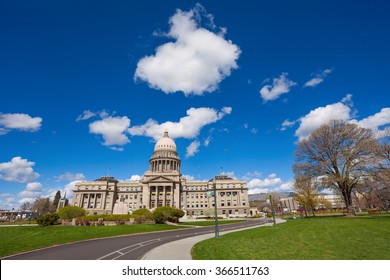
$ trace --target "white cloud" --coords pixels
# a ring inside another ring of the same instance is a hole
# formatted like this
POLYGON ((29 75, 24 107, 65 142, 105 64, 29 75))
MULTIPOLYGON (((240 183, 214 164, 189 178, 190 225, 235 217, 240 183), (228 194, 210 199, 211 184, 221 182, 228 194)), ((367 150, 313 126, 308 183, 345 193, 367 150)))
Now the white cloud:
POLYGON ((288 73, 282 73, 278 78, 274 78, 273 81, 272 85, 266 85, 261 88, 260 92, 261 96, 265 102, 277 99, 281 95, 289 92, 291 88, 292 87, 298 84, 288 79, 287 78, 288 73))
POLYGON ((41 196, 43 191, 42 186, 42 184, 38 182, 27 183, 25 190, 21 191, 18 195, 18 197, 26 199, 27 198, 28 198, 30 202, 36 198, 41 196))
POLYGON ((212 108, 206 108, 190 108, 187 112, 187 116, 180 118, 179 122, 173 122, 169 121, 164 123, 159 124, 156 120, 150 119, 144 124, 139 126, 134 126, 128 129, 129 133, 134 136, 146 136, 154 138, 156 141, 161 138, 166 128, 169 132, 170 137, 175 138, 182 138, 191 139, 196 138, 199 134, 201 129, 205 126, 209 124, 214 123, 221 119, 226 115, 231 113, 232 110, 231 107, 225 107, 219 112, 212 108))
POLYGON ((21 114, 17 113, 5 114, 0 113, 0 135, 2 135, 6 134, 11 130, 29 131, 32 132, 38 131, 41 128, 42 118, 38 117, 32 117, 27 114, 21 114))
POLYGON ((359 121, 353 120, 352 122, 362 127, 372 129, 377 136, 379 138, 385 136, 389 135, 388 134, 389 127, 385 127, 385 128, 381 130, 380 128, 382 127, 390 124, 390 109, 389 107, 387 108, 382 108, 381 111, 375 114, 363 119, 359 121))
POLYGON ((258 130, 256 128, 252 128, 251 131, 252 134, 257 134, 258 130))
POLYGON ((347 94, 340 102, 327 105, 323 107, 318 107, 299 119, 300 125, 295 134, 299 139, 300 141, 309 137, 314 130, 334 119, 342 120, 347 122, 356 124, 362 127, 372 129, 378 138, 388 135, 390 132, 389 123, 390 125, 390 107, 382 108, 381 111, 373 115, 367 117, 361 120, 353 119, 353 113, 351 113, 353 107, 352 96, 351 94, 347 94))
POLYGON ((82 173, 75 173, 67 172, 58 176, 56 176, 58 182, 59 181, 68 181, 81 180, 85 180, 85 175, 82 173))
POLYGON ((204 141, 204 146, 208 147, 212 139, 211 135, 210 137, 209 135, 204 141))
POLYGON ((253 188, 255 189, 250 189, 248 190, 248 194, 257 194, 266 193, 270 193, 270 189, 268 188, 253 188))
POLYGON ((193 181, 195 179, 194 176, 188 175, 183 175, 184 178, 188 181, 193 181))
POLYGON ((130 181, 141 181, 142 180, 142 176, 138 175, 133 175, 130 177, 130 181))
POLYGON ((117 145, 122 146, 130 142, 126 135, 127 130, 130 125, 130 119, 125 116, 123 117, 115 117, 109 116, 111 117, 106 117, 101 120, 95 121, 89 124, 89 129, 90 133, 103 135, 102 136, 104 140, 103 145, 108 146, 112 146, 117 145))
POLYGON ((288 181, 288 182, 283 183, 278 187, 274 189, 274 191, 279 192, 287 192, 292 190, 293 188, 293 183, 292 181, 288 181))
POLYGON ((31 182, 38 178, 40 175, 34 171, 32 167, 36 164, 34 162, 30 162, 26 159, 22 159, 20 156, 12 158, 11 162, 6 162, 0 163, 0 179, 2 180, 14 182, 23 182, 21 183, 31 182))
POLYGON ((256 178, 260 178, 262 176, 261 172, 260 172, 256 170, 257 171, 251 172, 247 172, 242 178, 243 180, 248 181, 249 181, 256 178))
POLYGON ((290 121, 287 119, 282 123, 282 127, 279 129, 282 131, 284 131, 288 128, 292 126, 297 122, 295 121, 290 121))
POLYGON ((8 196, 0 196, 0 209, 10 210, 18 207, 18 203, 17 205, 16 200, 12 195, 8 196))
POLYGON ((266 188, 273 187, 277 185, 282 183, 282 181, 281 179, 277 177, 275 173, 273 173, 268 176, 268 177, 264 179, 260 179, 256 178, 251 180, 247 183, 248 188, 266 188))
POLYGON ((72 199, 73 195, 73 191, 75 188, 75 184, 81 182, 80 180, 74 180, 65 185, 60 191, 61 191, 62 195, 65 195, 66 192, 66 198, 70 200, 72 199))
POLYGON ((93 112, 92 112, 89 110, 84 110, 83 113, 76 118, 76 121, 88 120, 89 119, 96 116, 97 114, 93 112))
POLYGON ((308 81, 307 81, 303 87, 315 87, 319 84, 323 82, 326 77, 327 76, 333 71, 330 69, 325 69, 327 70, 317 72, 311 75, 315 76, 314 77, 308 81))
POLYGON ((170 93, 181 91, 186 95, 202 95, 206 92, 211 92, 217 89, 220 82, 231 74, 231 70, 238 67, 236 62, 240 54, 239 47, 223 37, 227 29, 221 29, 221 33, 217 34, 199 26, 200 15, 205 13, 198 8, 202 6, 198 5, 188 12, 177 10, 175 14, 169 19, 170 29, 166 36, 175 40, 173 42, 169 42, 158 47, 154 55, 144 57, 138 62, 136 71, 134 77, 135 80, 140 79, 148 82, 149 86, 153 88, 159 89, 166 93, 170 93))
POLYGON ((296 130, 295 134, 299 139, 299 141, 308 138, 313 131, 321 126, 321 125, 329 123, 330 120, 336 119, 346 121, 350 120, 351 116, 351 108, 347 105, 341 102, 331 104, 324 107, 319 107, 311 111, 307 114, 299 119, 300 125, 298 129, 296 130))
POLYGON ((200 142, 196 140, 197 141, 193 141, 186 149, 186 153, 185 157, 188 158, 193 156, 199 151, 200 143, 200 142))
POLYGON ((225 175, 229 177, 234 179, 238 179, 236 176, 234 171, 230 171, 224 172, 226 171, 222 172, 221 171, 221 175, 225 175))

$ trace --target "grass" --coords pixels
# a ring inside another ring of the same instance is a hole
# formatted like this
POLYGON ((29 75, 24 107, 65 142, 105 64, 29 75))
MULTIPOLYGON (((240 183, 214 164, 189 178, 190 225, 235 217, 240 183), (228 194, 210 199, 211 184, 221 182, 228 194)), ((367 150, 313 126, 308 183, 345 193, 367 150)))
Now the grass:
POLYGON ((195 245, 192 250, 193 259, 231 259, 238 260, 242 259, 253 260, 269 259, 278 260, 390 260, 390 215, 376 215, 374 216, 348 217, 321 217, 289 220, 285 223, 279 224, 272 227, 262 227, 229 234, 222 236, 218 239, 209 239, 195 245))
MULTIPOLYGON (((181 225, 185 225, 202 226, 213 226, 214 224, 214 220, 209 220, 211 221, 201 221, 185 222, 179 224, 181 225)), ((226 224, 230 224, 242 222, 247 221, 245 220, 219 220, 218 223, 219 225, 226 224)))
POLYGON ((138 224, 136 225, 110 226, 103 226, 99 227, 95 226, 86 227, 68 226, 56 226, 42 227, 36 226, 30 227, 26 226, 0 227, 0 257, 2 257, 18 253, 65 243, 96 238, 124 235, 147 232, 177 229, 177 227, 164 224, 138 224))

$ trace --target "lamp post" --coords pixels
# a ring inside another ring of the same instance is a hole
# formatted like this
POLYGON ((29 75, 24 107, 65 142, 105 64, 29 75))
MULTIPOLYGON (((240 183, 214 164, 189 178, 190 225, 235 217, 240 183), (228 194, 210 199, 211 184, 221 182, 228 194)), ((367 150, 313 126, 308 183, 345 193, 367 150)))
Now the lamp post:
POLYGON ((214 176, 213 183, 214 199, 214 207, 215 223, 215 238, 217 239, 219 238, 219 234, 218 219, 217 204, 216 187, 216 181, 214 176))
POLYGON ((270 201, 271 207, 273 219, 273 224, 275 225, 276 224, 275 217, 275 212, 272 201, 272 197, 270 194, 270 199, 269 197, 270 201))

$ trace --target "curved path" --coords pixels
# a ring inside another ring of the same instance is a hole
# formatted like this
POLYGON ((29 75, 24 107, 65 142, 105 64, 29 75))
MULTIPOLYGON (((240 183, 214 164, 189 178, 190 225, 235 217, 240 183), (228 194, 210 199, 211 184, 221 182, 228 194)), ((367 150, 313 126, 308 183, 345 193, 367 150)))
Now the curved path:
MULTIPOLYGON (((190 228, 141 234, 136 234, 124 236, 83 241, 56 246, 48 248, 20 254, 3 258, 6 259, 33 260, 100 260, 98 259, 109 260, 115 259, 124 260, 132 260, 141 259, 147 253, 154 248, 173 241, 205 234, 214 233, 214 227, 190 228)), ((235 230, 248 227, 258 226, 266 222, 262 219, 253 219, 240 223, 221 225, 219 227, 220 232, 235 230)))

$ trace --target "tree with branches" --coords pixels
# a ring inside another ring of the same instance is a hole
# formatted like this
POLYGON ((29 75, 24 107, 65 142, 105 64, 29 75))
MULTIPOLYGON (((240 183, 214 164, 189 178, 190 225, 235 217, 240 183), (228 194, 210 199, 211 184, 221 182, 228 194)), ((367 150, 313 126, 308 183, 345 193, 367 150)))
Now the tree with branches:
POLYGON ((299 142, 296 152, 296 158, 293 169, 296 176, 302 175, 319 180, 319 188, 324 188, 331 189, 342 195, 349 215, 356 215, 352 205, 352 192, 363 180, 371 175, 378 164, 379 160, 379 143, 371 129, 362 128, 357 125, 352 123, 348 123, 338 120, 333 120, 327 124, 323 125, 317 129, 306 139, 299 142))
POLYGON ((314 217, 315 215, 315 207, 320 203, 319 197, 320 193, 317 191, 314 179, 304 175, 300 174, 294 180, 293 187, 294 193, 294 198, 300 205, 304 207, 306 217, 308 212, 311 212, 314 217))

